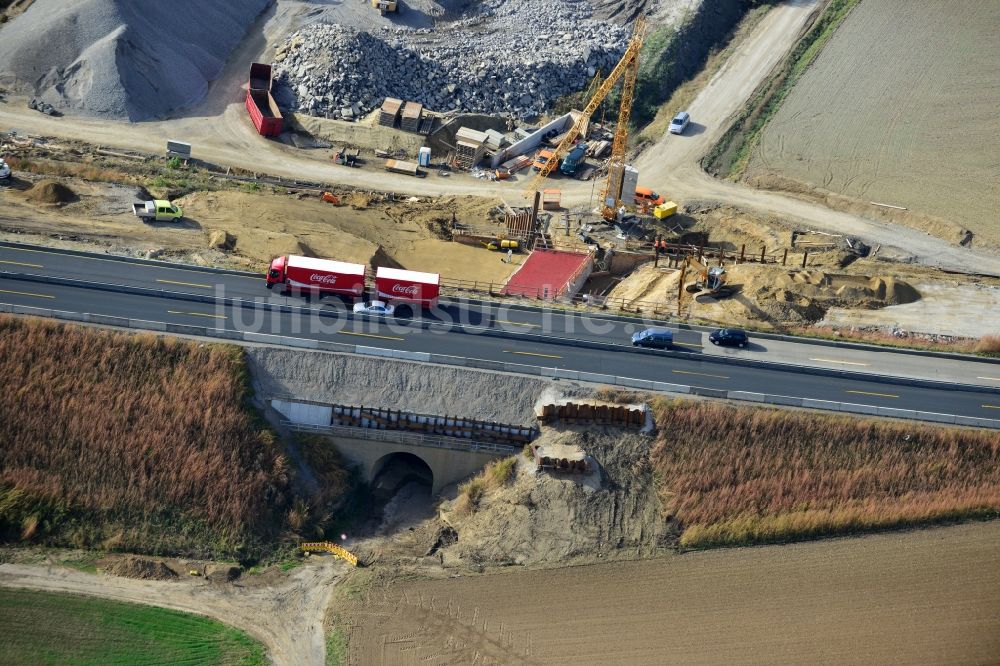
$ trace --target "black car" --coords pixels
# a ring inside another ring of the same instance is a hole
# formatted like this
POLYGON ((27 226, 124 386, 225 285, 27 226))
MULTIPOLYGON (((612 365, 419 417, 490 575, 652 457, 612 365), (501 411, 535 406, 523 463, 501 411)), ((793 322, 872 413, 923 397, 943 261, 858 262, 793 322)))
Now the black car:
POLYGON ((741 329, 724 328, 714 331, 709 334, 709 340, 713 345, 732 346, 742 348, 748 347, 748 337, 745 331, 741 329))

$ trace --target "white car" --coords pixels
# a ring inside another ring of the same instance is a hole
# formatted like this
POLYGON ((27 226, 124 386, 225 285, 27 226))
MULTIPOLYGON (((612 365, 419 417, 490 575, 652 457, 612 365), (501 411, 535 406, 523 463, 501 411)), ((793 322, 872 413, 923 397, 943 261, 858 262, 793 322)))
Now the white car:
POLYGON ((669 126, 669 132, 673 134, 682 134, 690 122, 690 115, 685 111, 680 112, 674 117, 669 126))
POLYGON ((363 314, 381 316, 392 316, 394 312, 394 306, 381 301, 369 301, 356 303, 353 307, 354 314, 363 314))
POLYGON ((5 180, 9 181, 11 178, 11 170, 4 160, 0 159, 0 180, 5 180))

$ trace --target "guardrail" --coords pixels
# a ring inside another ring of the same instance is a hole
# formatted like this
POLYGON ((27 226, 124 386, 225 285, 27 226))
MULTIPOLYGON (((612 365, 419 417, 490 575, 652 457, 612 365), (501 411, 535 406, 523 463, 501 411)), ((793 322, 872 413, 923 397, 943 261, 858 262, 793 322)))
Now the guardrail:
MULTIPOLYGON (((359 346, 308 339, 165 323, 13 305, 0 303, 0 312, 37 316, 80 322, 203 337, 215 337, 230 340, 363 355, 545 377, 653 391, 796 407, 925 421, 966 426, 1000 429, 1000 420, 957 415, 890 408, 748 392, 711 389, 610 375, 435 354, 359 346)), ((358 429, 371 433, 395 433, 400 436, 407 436, 411 433, 358 429)), ((468 450, 468 442, 459 439, 461 449, 468 450)), ((496 445, 479 445, 485 450, 500 448, 496 445)), ((980 387, 969 387, 975 390, 990 390, 980 387)))
POLYGON ((294 423, 286 420, 280 420, 281 425, 295 431, 376 441, 405 445, 465 451, 483 452, 501 455, 514 455, 519 451, 518 447, 489 443, 479 442, 437 435, 427 435, 394 430, 385 430, 346 426, 331 425, 327 426, 294 423))
MULTIPOLYGON (((797 372, 821 376, 829 376, 902 385, 935 388, 957 388, 1000 394, 1000 386, 971 385, 918 378, 900 377, 813 366, 803 366, 782 362, 699 354, 677 350, 649 350, 606 341, 562 337, 449 322, 440 322, 420 319, 412 321, 409 326, 426 330, 446 330, 452 332, 610 351, 626 351, 633 353, 681 358, 719 364, 797 372)), ((162 298, 221 304, 243 308, 255 308, 288 313, 328 315, 324 310, 294 305, 272 303, 250 299, 230 298, 123 285, 96 283, 69 278, 0 271, 0 276, 11 279, 103 290, 162 298)), ((267 342, 283 336, 217 329, 221 331, 216 337, 236 338, 242 334, 247 341, 267 342)), ((321 348, 319 339, 287 338, 297 342, 281 344, 312 348, 321 348)), ((403 352, 408 360, 426 361, 430 354, 425 352, 403 352)), ((394 351, 380 348, 368 348, 371 355, 390 355, 394 351)), ((345 312, 338 315, 348 319, 368 317, 345 312)), ((91 317, 102 317, 102 315, 87 315, 91 317)))

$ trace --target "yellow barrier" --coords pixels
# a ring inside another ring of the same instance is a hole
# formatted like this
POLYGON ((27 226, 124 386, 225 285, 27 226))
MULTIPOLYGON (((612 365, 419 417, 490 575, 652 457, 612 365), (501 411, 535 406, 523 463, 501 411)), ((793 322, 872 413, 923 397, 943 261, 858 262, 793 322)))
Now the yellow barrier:
POLYGON ((332 542, 307 542, 300 544, 300 549, 305 552, 309 552, 326 551, 348 562, 354 566, 358 566, 358 558, 353 554, 344 548, 332 542))

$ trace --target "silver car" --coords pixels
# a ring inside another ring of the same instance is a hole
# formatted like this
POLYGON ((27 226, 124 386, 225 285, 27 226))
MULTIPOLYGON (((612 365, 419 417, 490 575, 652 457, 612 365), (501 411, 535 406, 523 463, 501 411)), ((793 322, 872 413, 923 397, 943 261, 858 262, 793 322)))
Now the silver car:
POLYGON ((378 316, 392 316, 394 312, 394 306, 381 301, 374 301, 362 302, 356 303, 353 307, 354 314, 362 314, 378 316))
POLYGON ((0 159, 0 180, 9 181, 11 180, 11 170, 10 168, 3 159, 0 159))
POLYGON ((669 132, 673 134, 682 134, 690 122, 690 115, 685 111, 680 112, 674 117, 669 126, 669 132))

